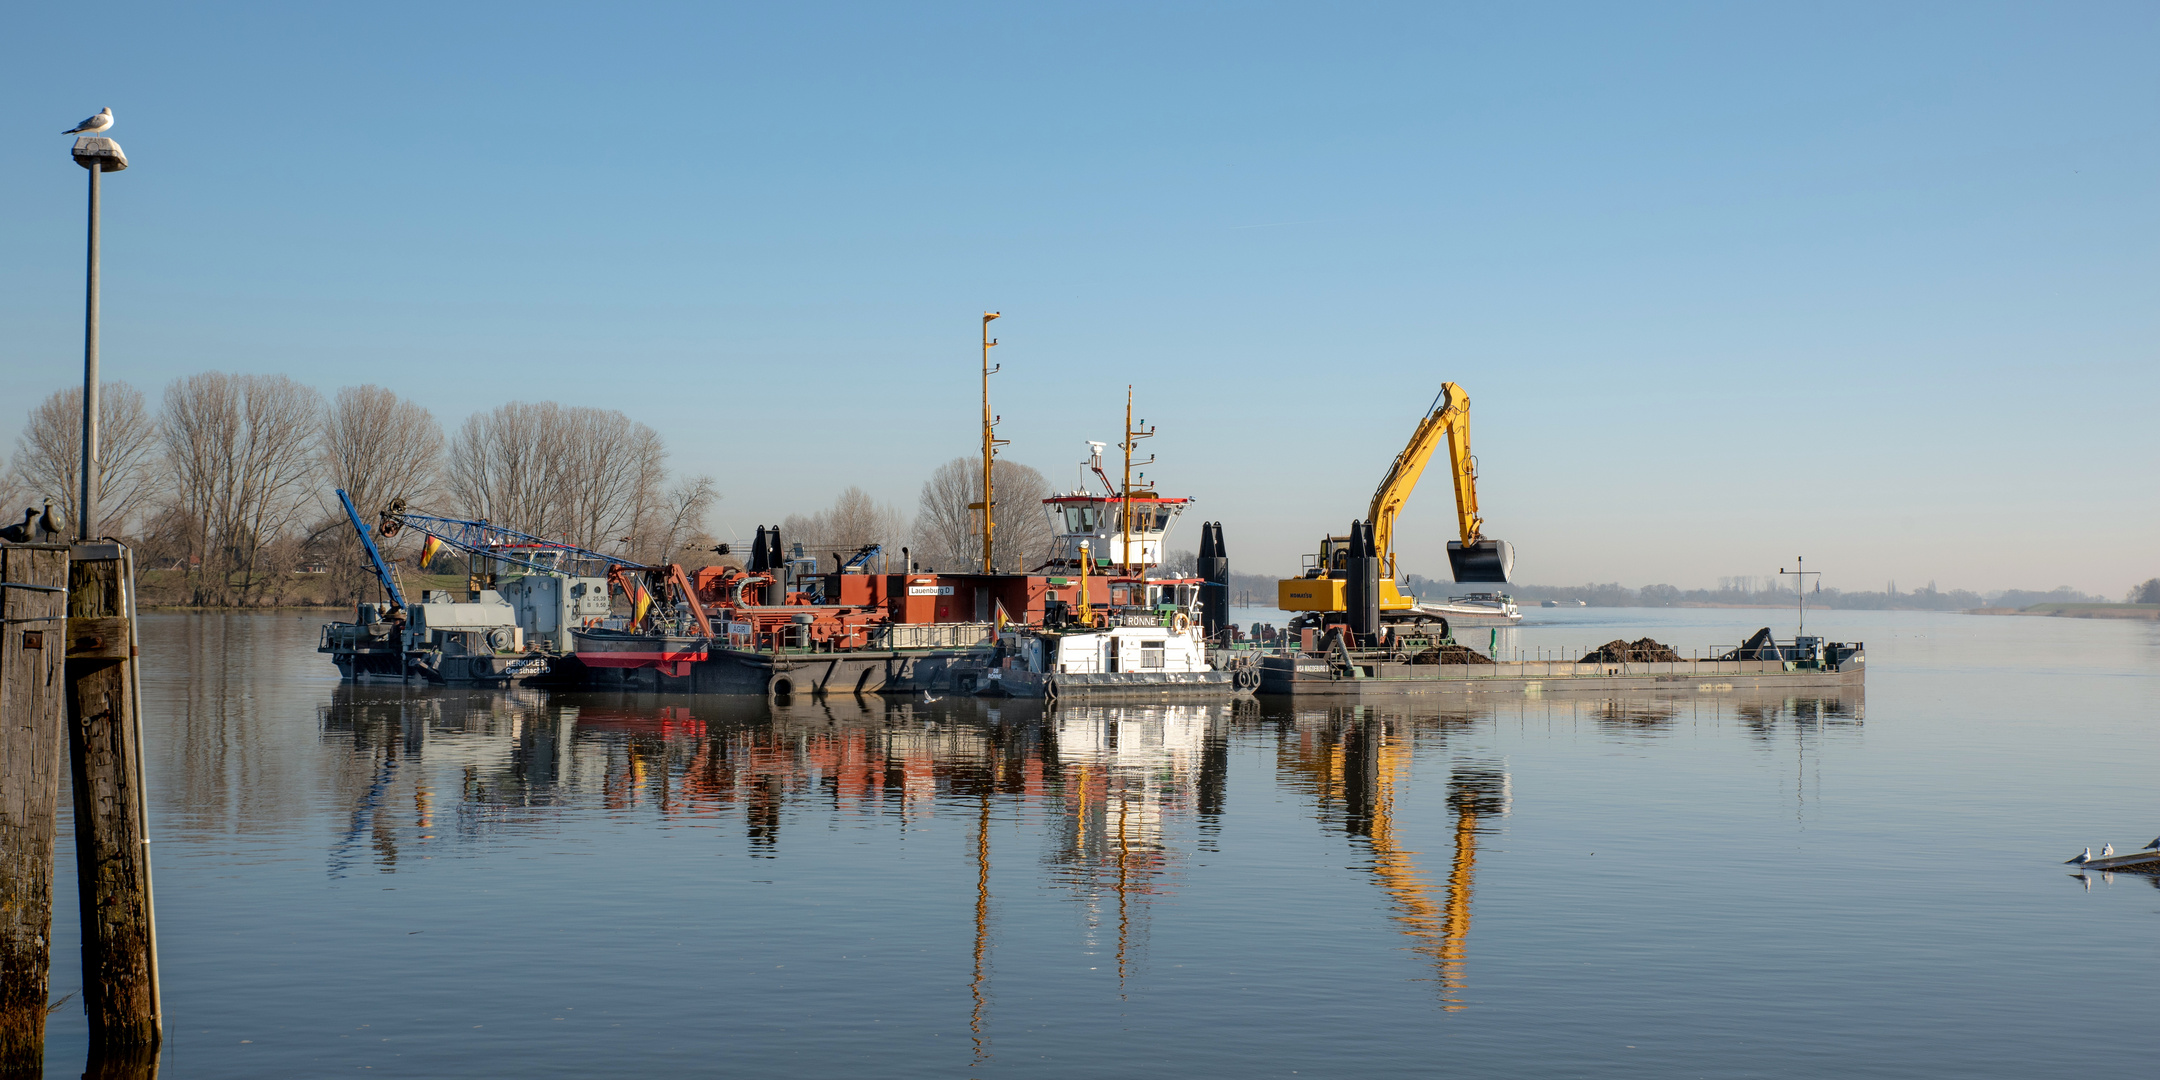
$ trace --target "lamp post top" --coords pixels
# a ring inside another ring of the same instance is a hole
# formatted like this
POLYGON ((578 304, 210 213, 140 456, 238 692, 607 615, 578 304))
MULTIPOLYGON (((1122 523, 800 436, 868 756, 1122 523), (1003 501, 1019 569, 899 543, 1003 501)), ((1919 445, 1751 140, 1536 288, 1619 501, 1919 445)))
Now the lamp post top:
POLYGON ((82 136, 77 139, 71 151, 75 161, 85 168, 98 168, 104 172, 116 172, 125 170, 129 163, 120 145, 113 139, 100 136, 82 136))

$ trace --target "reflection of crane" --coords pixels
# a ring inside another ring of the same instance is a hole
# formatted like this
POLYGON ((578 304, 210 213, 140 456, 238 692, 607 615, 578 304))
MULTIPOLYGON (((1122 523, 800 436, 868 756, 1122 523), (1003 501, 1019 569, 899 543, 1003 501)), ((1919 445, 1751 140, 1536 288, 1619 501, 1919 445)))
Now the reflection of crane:
MULTIPOLYGON (((1507 542, 1483 537, 1476 492, 1476 464, 1469 445, 1469 398, 1458 384, 1446 383, 1373 495, 1366 517, 1374 555, 1380 559, 1379 605, 1384 617, 1415 618, 1415 598, 1399 592, 1393 533, 1397 516, 1416 486, 1428 461, 1444 439, 1448 448, 1460 539, 1448 542, 1448 553, 1455 581, 1467 583, 1506 583, 1512 570, 1513 550, 1507 542)), ((1288 611, 1346 612, 1346 576, 1350 558, 1357 554, 1351 536, 1324 536, 1315 564, 1302 577, 1278 582, 1279 605, 1288 611)))
MULTIPOLYGON (((1505 815, 1508 805, 1508 778, 1505 772, 1492 767, 1458 766, 1450 777, 1448 803, 1456 818, 1455 849, 1449 880, 1449 891, 1442 937, 1441 969, 1443 986, 1454 992, 1462 989, 1476 852, 1476 838, 1480 817, 1505 815)), ((1451 998, 1447 1007, 1451 1012, 1464 1007, 1457 999, 1451 998)))
POLYGON ((1413 857, 1418 853, 1402 848, 1397 832, 1397 785, 1408 777, 1413 748, 1407 734, 1389 734, 1384 720, 1347 724, 1329 745, 1300 753, 1288 766, 1305 775, 1323 803, 1340 801, 1346 813, 1345 825, 1352 833, 1366 837, 1373 852, 1372 872, 1397 909, 1391 917, 1418 943, 1412 950, 1432 960, 1438 976, 1444 1010, 1461 1011, 1474 876, 1477 834, 1481 818, 1505 814, 1509 800, 1506 772, 1488 766, 1457 766, 1450 779, 1448 804, 1455 817, 1455 850, 1445 898, 1436 902, 1413 857))
MULTIPOLYGON (((986 1036, 984 1032, 984 1017, 987 1000, 985 991, 988 941, 990 850, 988 836, 990 821, 990 795, 994 783, 985 783, 981 788, 976 847, 977 875, 977 892, 974 912, 975 928, 973 959, 973 973, 970 988, 974 1003, 970 1023, 976 1065, 988 1059, 986 1036)), ((991 768, 996 769, 997 761, 993 756, 991 768)))

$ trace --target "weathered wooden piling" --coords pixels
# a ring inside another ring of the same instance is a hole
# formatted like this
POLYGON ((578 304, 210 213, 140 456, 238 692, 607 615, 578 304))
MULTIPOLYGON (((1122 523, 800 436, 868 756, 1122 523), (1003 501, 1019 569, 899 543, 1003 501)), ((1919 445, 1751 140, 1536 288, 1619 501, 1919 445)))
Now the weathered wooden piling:
POLYGON ((69 566, 69 607, 66 636, 66 674, 82 934, 84 997, 93 1043, 109 1046, 156 1046, 161 1033, 138 694, 132 556, 122 544, 75 544, 69 566))
POLYGON ((0 548, 0 656, 0 1074, 35 1072, 42 1067, 48 988, 52 886, 61 747, 65 740, 63 667, 69 551, 62 545, 7 545, 0 548))

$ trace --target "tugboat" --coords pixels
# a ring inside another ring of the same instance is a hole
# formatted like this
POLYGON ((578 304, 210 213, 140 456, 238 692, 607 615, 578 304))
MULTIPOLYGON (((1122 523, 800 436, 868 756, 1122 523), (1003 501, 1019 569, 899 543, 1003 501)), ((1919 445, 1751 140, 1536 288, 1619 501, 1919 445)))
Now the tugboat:
POLYGON ((1233 659, 1218 667, 1212 646, 1226 631, 1228 566, 1218 523, 1203 524, 1203 577, 1149 577, 1146 572, 1160 565, 1167 533, 1192 499, 1162 496, 1149 487, 1133 485, 1132 452, 1137 441, 1154 433, 1133 427, 1131 392, 1128 388, 1123 480, 1114 485, 1102 467, 1103 442, 1089 442, 1090 458, 1083 464, 1103 484, 1101 494, 1080 488, 1044 500, 1056 538, 1048 567, 1073 571, 1070 577, 1049 578, 1052 585, 1072 587, 1071 600, 1059 600, 1038 625, 1000 630, 997 657, 979 678, 977 693, 1015 697, 1063 698, 1249 696, 1258 686, 1258 668, 1233 659))

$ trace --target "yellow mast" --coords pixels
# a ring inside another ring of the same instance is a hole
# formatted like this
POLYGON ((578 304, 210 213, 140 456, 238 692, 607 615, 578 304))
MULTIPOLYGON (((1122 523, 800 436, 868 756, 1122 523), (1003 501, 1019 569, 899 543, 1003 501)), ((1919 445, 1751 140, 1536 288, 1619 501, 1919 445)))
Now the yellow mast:
POLYGON ((998 370, 989 364, 989 349, 998 343, 987 334, 990 322, 1000 317, 1001 313, 984 313, 982 320, 982 465, 983 469, 982 500, 979 504, 971 504, 970 508, 982 510, 982 573, 994 573, 993 555, 994 533, 993 507, 994 503, 992 479, 995 449, 1008 441, 994 439, 994 428, 997 418, 992 415, 988 390, 988 377, 998 370))

